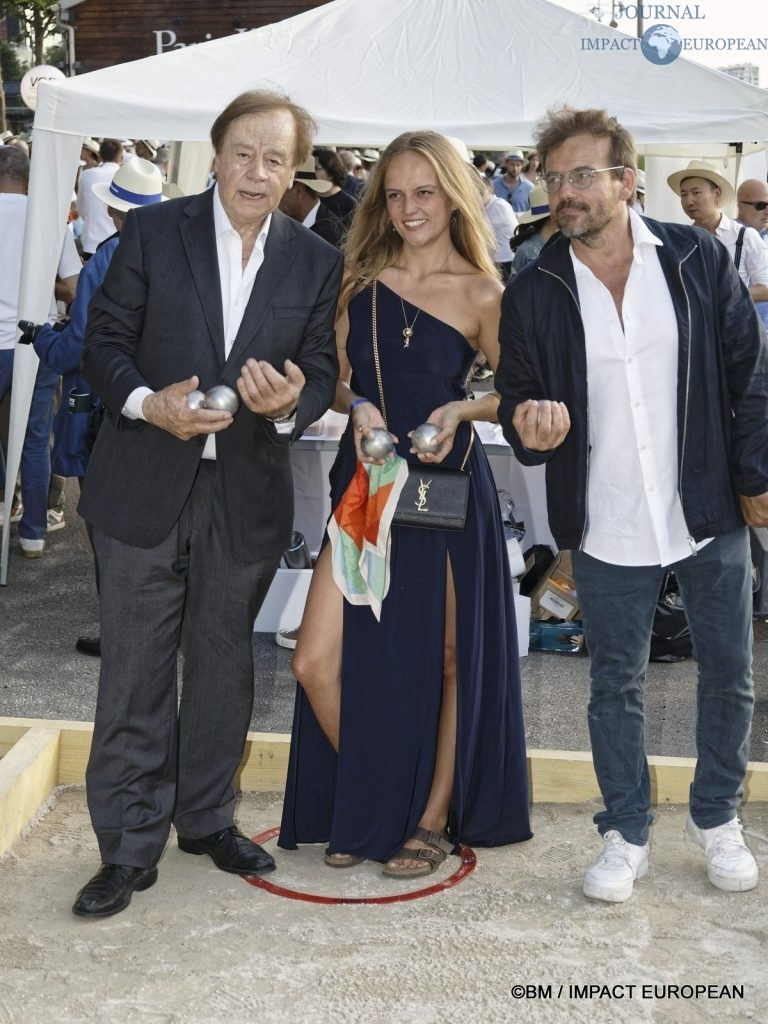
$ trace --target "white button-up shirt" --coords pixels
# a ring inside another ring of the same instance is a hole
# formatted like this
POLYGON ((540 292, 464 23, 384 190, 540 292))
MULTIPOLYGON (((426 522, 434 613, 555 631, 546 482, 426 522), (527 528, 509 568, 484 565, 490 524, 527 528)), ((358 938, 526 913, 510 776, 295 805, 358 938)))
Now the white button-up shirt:
POLYGON ((631 209, 629 213, 634 245, 633 259, 623 295, 621 320, 609 290, 571 250, 586 340, 590 455, 588 479, 588 522, 582 549, 599 560, 618 565, 667 565, 691 554, 696 548, 688 533, 677 488, 677 422, 678 332, 673 304, 655 248, 663 244, 631 209))
MULTIPOLYGON (((232 226, 219 197, 218 186, 215 186, 213 196, 213 211, 220 284, 225 346, 225 359, 229 356, 251 294, 257 274, 263 263, 266 240, 271 223, 272 215, 268 215, 254 245, 246 267, 242 268, 242 239, 232 226)), ((122 412, 131 419, 144 418, 141 408, 144 398, 153 393, 150 388, 138 388, 129 395, 122 412)), ((202 458, 215 459, 215 433, 207 436, 202 458)))

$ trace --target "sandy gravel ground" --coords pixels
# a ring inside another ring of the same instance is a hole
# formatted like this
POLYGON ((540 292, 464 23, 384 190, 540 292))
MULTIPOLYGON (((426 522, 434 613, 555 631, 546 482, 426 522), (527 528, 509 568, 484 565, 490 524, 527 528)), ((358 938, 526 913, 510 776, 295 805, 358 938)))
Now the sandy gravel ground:
MULTIPOLYGON (((279 897, 217 870, 208 859, 181 854, 172 839, 161 862, 158 885, 135 896, 127 911, 103 921, 78 920, 69 911, 75 894, 99 863, 81 788, 59 789, 47 808, 0 862, 0 1024, 208 1024, 220 1021, 331 1024, 558 1022, 600 1024, 604 1022, 765 1022, 768 1003, 768 804, 747 806, 742 817, 763 875, 761 887, 748 894, 722 894, 707 883, 702 853, 683 836, 685 809, 661 807, 652 834, 651 870, 628 903, 613 906, 585 900, 581 892, 581 874, 598 847, 589 806, 539 805, 534 808, 534 840, 513 847, 477 851, 477 868, 456 886, 419 900, 383 905, 325 906, 279 897)), ((288 888, 330 895, 368 898, 406 891, 406 884, 383 878, 373 863, 342 873, 323 867, 318 846, 287 854, 266 843, 278 858, 278 870, 268 878, 288 888)), ((279 822, 280 798, 274 794, 245 795, 239 807, 239 824, 253 836, 279 822)), ((430 882, 447 878, 460 864, 453 857, 430 882)))

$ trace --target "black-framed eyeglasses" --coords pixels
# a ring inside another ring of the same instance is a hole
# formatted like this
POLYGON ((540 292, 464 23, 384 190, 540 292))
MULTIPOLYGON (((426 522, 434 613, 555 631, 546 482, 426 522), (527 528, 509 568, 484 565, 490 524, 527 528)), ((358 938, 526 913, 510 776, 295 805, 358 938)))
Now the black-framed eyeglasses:
POLYGON ((754 201, 740 200, 740 202, 753 207, 758 211, 761 212, 768 208, 768 201, 754 201))
POLYGON ((577 189, 586 189, 592 182, 595 175, 606 172, 625 170, 623 165, 594 169, 584 167, 576 168, 564 175, 557 172, 545 173, 539 177, 539 182, 548 193, 556 193, 562 187, 563 177, 567 178, 570 185, 577 189))

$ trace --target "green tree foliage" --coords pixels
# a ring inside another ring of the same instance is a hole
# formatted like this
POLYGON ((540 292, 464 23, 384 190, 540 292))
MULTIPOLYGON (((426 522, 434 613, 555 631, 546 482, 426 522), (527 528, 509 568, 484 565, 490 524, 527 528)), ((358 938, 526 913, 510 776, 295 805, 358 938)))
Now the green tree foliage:
POLYGON ((54 0, 5 0, 0 0, 0 15, 13 15, 19 19, 20 34, 13 42, 27 42, 33 52, 33 64, 38 65, 44 63, 44 54, 47 36, 55 30, 59 4, 54 0))

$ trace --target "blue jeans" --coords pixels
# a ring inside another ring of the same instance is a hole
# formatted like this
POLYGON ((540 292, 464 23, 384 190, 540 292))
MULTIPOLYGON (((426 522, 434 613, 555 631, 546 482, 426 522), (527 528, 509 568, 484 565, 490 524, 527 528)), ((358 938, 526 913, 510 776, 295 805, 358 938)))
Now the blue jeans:
MULTIPOLYGON (((54 371, 40 364, 35 381, 20 463, 23 514, 18 527, 19 536, 29 539, 40 539, 45 537, 47 525, 48 492, 51 474, 50 445, 53 417, 53 405, 58 376, 54 371)), ((0 401, 8 393, 12 384, 14 350, 0 350, 0 401)), ((5 462, 0 449, 0 486, 5 487, 5 462)))
MULTIPOLYGON (((661 566, 622 567, 602 562, 580 551, 572 552, 573 569, 591 662, 591 690, 588 717, 594 767, 606 809, 593 817, 601 835, 614 828, 631 844, 647 843, 650 823, 650 778, 645 749, 644 688, 654 613, 665 571, 661 566)), ((690 815, 700 828, 713 828, 733 818, 743 795, 754 700, 752 673, 752 590, 748 532, 746 527, 714 539, 697 553, 669 566, 676 574, 698 664, 696 743, 697 762, 690 794, 690 815)))

